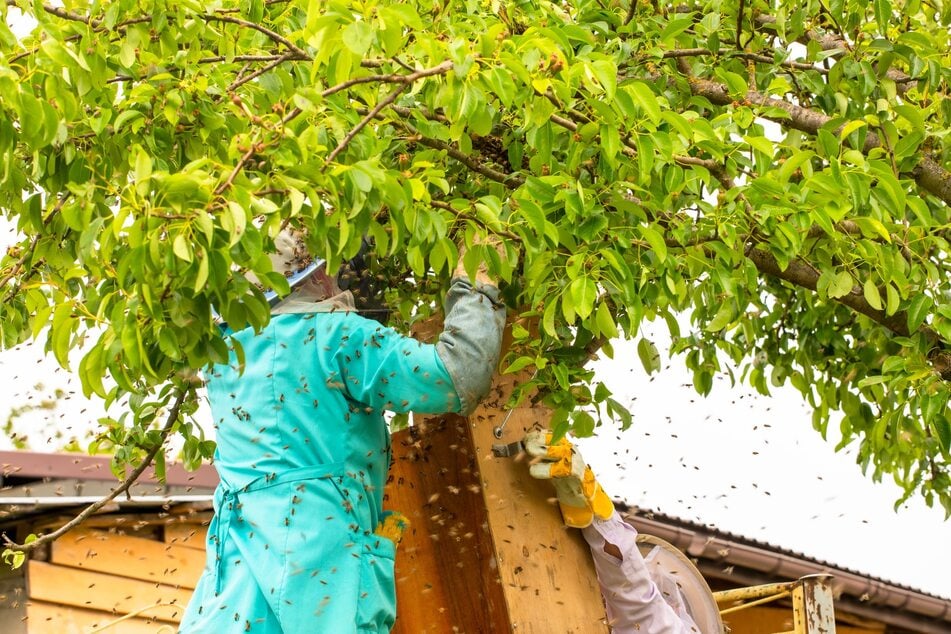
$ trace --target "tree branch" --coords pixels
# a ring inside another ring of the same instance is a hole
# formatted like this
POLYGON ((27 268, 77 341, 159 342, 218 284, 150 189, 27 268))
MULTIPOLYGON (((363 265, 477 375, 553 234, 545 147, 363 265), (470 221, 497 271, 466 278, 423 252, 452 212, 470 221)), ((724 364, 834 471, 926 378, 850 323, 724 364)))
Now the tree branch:
POLYGON ((200 17, 207 21, 214 21, 230 23, 234 24, 255 30, 263 34, 276 43, 284 45, 294 56, 287 59, 307 60, 311 59, 309 55, 295 44, 283 36, 276 32, 263 26, 243 19, 225 15, 204 14, 200 17))
POLYGON ((259 149, 257 143, 253 143, 242 156, 227 177, 215 190, 215 196, 219 196, 225 192, 233 183, 238 174, 259 149))
MULTIPOLYGON (((784 270, 779 264, 775 257, 764 249, 752 247, 747 250, 746 255, 761 273, 816 292, 820 274, 810 265, 800 258, 793 259, 784 270)), ((847 295, 834 299, 838 302, 884 326, 899 336, 911 336, 907 323, 907 313, 903 310, 888 316, 883 310, 874 309, 865 299, 861 288, 855 287, 847 295)), ((939 344, 942 338, 929 326, 921 325, 917 332, 923 334, 932 344, 939 344)))
POLYGON ((451 212, 458 218, 471 221, 479 224, 487 231, 493 234, 501 236, 520 243, 522 239, 515 233, 505 230, 495 230, 488 226, 477 217, 462 210, 455 208, 451 204, 437 200, 432 200, 428 203, 433 207, 451 212))
MULTIPOLYGON (((777 108, 786 113, 787 117, 761 115, 783 126, 789 127, 814 136, 824 126, 834 119, 821 112, 807 108, 751 90, 744 97, 754 106, 777 108)), ((939 198, 947 204, 951 205, 951 173, 931 157, 923 156, 910 174, 923 189, 939 198)), ((691 89, 695 95, 702 96, 717 105, 729 105, 735 100, 724 85, 705 79, 689 78, 691 89)), ((882 147, 882 141, 876 132, 868 131, 862 151, 867 154, 873 149, 882 147)))
POLYGON ((827 69, 805 62, 793 60, 784 60, 777 62, 774 58, 762 53, 756 53, 741 51, 722 51, 717 53, 705 48, 692 48, 688 49, 676 49, 664 52, 662 56, 665 59, 677 59, 687 57, 705 57, 709 56, 738 57, 767 64, 774 64, 794 70, 815 71, 821 74, 829 74, 827 69))
POLYGON ((5 547, 10 550, 20 552, 30 552, 43 545, 53 541, 80 525, 84 521, 131 487, 152 463, 157 454, 164 446, 166 440, 179 416, 181 408, 188 393, 188 388, 183 387, 179 392, 170 410, 165 423, 160 432, 160 438, 148 452, 139 465, 110 493, 87 507, 72 519, 55 531, 43 535, 31 542, 22 544, 14 543, 5 537, 6 542, 5 547))
POLYGON ((288 60, 295 59, 292 54, 288 53, 281 56, 258 69, 232 82, 227 88, 227 92, 232 92, 239 87, 268 72, 288 60))
MULTIPOLYGON (((824 34, 812 29, 808 29, 796 41, 804 45, 814 42, 824 51, 837 50, 844 54, 853 50, 852 45, 839 34, 824 34)), ((894 68, 889 68, 884 75, 896 83, 899 93, 904 93, 915 85, 917 81, 906 73, 894 68)), ((755 17, 755 22, 760 25, 773 25, 777 22, 774 16, 760 14, 755 17)))
POLYGON ((524 184, 524 178, 516 174, 507 174, 484 165, 470 155, 466 154, 447 142, 422 136, 414 127, 400 120, 399 124, 408 130, 413 136, 411 140, 428 147, 446 152, 448 156, 461 163, 469 169, 503 185, 509 188, 514 189, 524 184))
POLYGON ((359 132, 383 110, 394 101, 407 88, 408 84, 404 84, 399 86, 387 95, 363 117, 328 156, 322 169, 323 172, 347 146, 359 132))
POLYGON ((429 68, 418 70, 405 75, 395 74, 380 74, 354 78, 337 84, 326 89, 321 92, 321 96, 326 97, 359 84, 378 82, 379 83, 389 83, 410 84, 422 78, 445 74, 453 68, 453 62, 447 60, 436 66, 429 68))

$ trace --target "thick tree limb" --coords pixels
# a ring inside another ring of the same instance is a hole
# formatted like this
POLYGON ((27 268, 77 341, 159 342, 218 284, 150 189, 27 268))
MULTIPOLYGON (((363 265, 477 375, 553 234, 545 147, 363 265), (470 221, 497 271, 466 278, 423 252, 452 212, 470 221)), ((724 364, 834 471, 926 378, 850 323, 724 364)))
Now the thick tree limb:
MULTIPOLYGON (((787 117, 762 115, 767 119, 782 125, 815 136, 821 128, 832 121, 832 117, 818 111, 807 108, 755 91, 748 91, 744 98, 755 106, 776 108, 785 112, 787 117)), ((924 156, 910 174, 922 189, 936 196, 951 206, 951 173, 933 158, 924 156)), ((695 95, 702 96, 718 106, 732 104, 735 100, 724 85, 709 80, 692 78, 690 82, 691 90, 695 95)), ((862 151, 866 153, 883 145, 879 135, 869 130, 862 151)))
MULTIPOLYGON (((906 311, 900 311, 888 316, 884 311, 873 308, 865 299, 862 290, 856 286, 849 293, 834 300, 880 324, 900 336, 908 336, 921 333, 933 346, 928 356, 937 372, 946 380, 951 380, 951 353, 943 349, 943 341, 938 333, 927 325, 920 326, 915 333, 910 332, 908 328, 908 316, 906 311)), ((784 270, 775 258, 765 249, 750 247, 745 254, 753 263, 759 272, 768 276, 786 281, 796 286, 816 291, 819 275, 814 268, 799 258, 793 260, 784 270)))

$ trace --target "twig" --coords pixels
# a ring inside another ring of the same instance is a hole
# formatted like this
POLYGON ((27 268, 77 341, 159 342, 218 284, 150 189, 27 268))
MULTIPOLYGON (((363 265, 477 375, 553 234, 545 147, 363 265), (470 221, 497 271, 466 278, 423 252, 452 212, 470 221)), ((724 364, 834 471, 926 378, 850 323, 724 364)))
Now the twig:
MULTIPOLYGON (((431 68, 419 70, 406 75, 380 75, 376 81, 401 84, 380 101, 376 106, 367 113, 328 156, 322 170, 323 172, 333 161, 349 144, 357 134, 385 108, 394 102, 401 93, 410 85, 419 79, 430 76, 444 74, 453 68, 453 62, 447 60, 436 66, 431 68)), ((357 78, 342 83, 325 90, 322 95, 332 94, 358 83, 366 83, 363 78, 357 78)))
MULTIPOLYGON (((0 280, 0 288, 5 287, 8 282, 18 274, 27 260, 33 253, 42 234, 37 233, 33 238, 29 246, 24 252, 14 265, 10 272, 0 280)), ((55 214, 59 212, 72 195, 71 191, 67 193, 57 201, 53 208, 43 221, 43 226, 47 225, 55 214)), ((14 284, 10 292, 3 299, 4 303, 10 300, 18 291, 19 284, 14 284)))
POLYGON ((290 52, 265 65, 255 71, 236 80, 227 87, 227 92, 232 92, 246 83, 270 71, 284 62, 295 58, 290 52))
POLYGON ((491 228, 487 224, 476 217, 462 210, 457 209, 450 204, 437 200, 432 200, 428 203, 433 207, 452 212, 459 218, 476 222, 488 231, 496 235, 502 236, 517 242, 521 242, 522 238, 514 233, 504 229, 498 230, 491 228))
POLYGON ((625 17, 623 23, 625 26, 630 23, 634 16, 636 12, 637 5, 639 0, 631 0, 625 17))
POLYGON ((304 60, 311 60, 310 56, 295 44, 283 36, 276 32, 263 26, 243 19, 225 15, 220 15, 206 14, 200 17, 208 21, 217 21, 235 24, 258 31, 266 36, 275 42, 283 45, 293 53, 295 59, 304 60))
POLYGON ((160 431, 160 438, 150 450, 140 464, 110 493, 87 507, 72 519, 55 531, 42 535, 30 543, 20 544, 7 540, 5 547, 10 550, 21 552, 30 552, 43 545, 53 541, 79 525, 88 518, 131 487, 152 463, 158 452, 163 446, 174 425, 179 417, 180 411, 188 392, 188 388, 181 388, 169 412, 168 418, 160 431))
POLYGON ((200 58, 198 61, 199 64, 215 63, 226 61, 231 62, 266 62, 284 58, 286 54, 279 54, 278 53, 265 55, 237 55, 230 57, 222 55, 220 56, 200 58))
POLYGON ((368 114, 363 117, 328 156, 322 169, 323 172, 366 125, 371 121, 385 108, 394 101, 407 88, 407 84, 399 86, 380 101, 368 114))
POLYGON ((745 0, 740 0, 737 14, 735 32, 735 44, 738 50, 742 48, 741 42, 742 26, 742 21, 745 8, 745 0))
POLYGON ((359 84, 376 82, 383 83, 392 83, 409 84, 426 77, 444 74, 453 68, 453 62, 447 60, 434 67, 418 70, 406 75, 394 74, 385 74, 371 75, 350 79, 330 87, 321 92, 321 96, 326 97, 351 87, 359 84))
POLYGON ((717 54, 706 48, 688 48, 666 51, 661 55, 665 59, 678 59, 686 57, 701 57, 718 55, 724 57, 733 56, 768 64, 777 64, 783 67, 795 70, 811 70, 823 74, 829 74, 827 69, 804 62, 792 60, 784 60, 777 62, 771 57, 765 54, 742 51, 721 51, 717 54))
POLYGON ((231 186, 238 174, 256 152, 257 143, 252 143, 249 148, 234 167, 224 182, 221 183, 215 190, 215 196, 219 196, 231 186))

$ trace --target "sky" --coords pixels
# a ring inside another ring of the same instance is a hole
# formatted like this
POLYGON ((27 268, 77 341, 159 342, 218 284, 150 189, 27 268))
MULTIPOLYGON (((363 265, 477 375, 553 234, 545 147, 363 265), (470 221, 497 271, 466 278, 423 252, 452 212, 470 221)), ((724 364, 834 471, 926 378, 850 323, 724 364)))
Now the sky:
MULTIPOLYGON (((609 425, 599 430, 595 438, 576 441, 608 493, 642 510, 651 510, 778 546, 825 562, 951 599, 951 525, 939 507, 928 508, 918 496, 894 511, 902 491, 891 481, 875 483, 856 465, 854 445, 835 453, 837 421, 831 422, 827 441, 811 428, 811 411, 793 388, 779 389, 767 398, 744 386, 731 387, 727 379, 716 379, 712 393, 707 399, 696 394, 679 359, 668 361, 660 372, 649 378, 641 367, 633 344, 618 344, 614 360, 602 360, 595 365, 597 374, 635 414, 634 424, 625 432, 609 425)), ((668 340, 665 332, 645 333, 655 340, 665 359, 668 340)))

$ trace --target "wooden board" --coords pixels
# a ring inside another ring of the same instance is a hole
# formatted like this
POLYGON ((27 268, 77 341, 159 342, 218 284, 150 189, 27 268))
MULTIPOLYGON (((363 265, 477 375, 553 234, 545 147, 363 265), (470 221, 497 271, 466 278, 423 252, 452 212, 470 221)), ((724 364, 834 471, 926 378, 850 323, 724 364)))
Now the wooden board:
POLYGON ((173 523, 164 527, 164 542, 194 549, 199 549, 204 553, 208 528, 206 524, 202 525, 193 523, 173 523))
MULTIPOLYGON (((735 634, 775 632, 791 632, 793 628, 793 612, 791 606, 787 605, 780 607, 750 607, 723 616, 723 622, 735 634)), ((837 623, 835 628, 837 634, 882 634, 887 628, 883 625, 876 627, 865 627, 853 626, 837 623)))
MULTIPOLYGON (((589 550, 578 531, 566 529, 553 499, 551 484, 531 479, 524 460, 494 458, 491 453, 492 432, 495 421, 501 421, 500 394, 468 419, 454 416, 427 419, 417 428, 394 434, 394 466, 387 488, 386 508, 402 510, 414 524, 396 555, 398 611, 395 634, 458 632, 551 633, 555 622, 557 632, 583 634, 608 632, 601 596, 589 550)), ((520 439, 534 423, 548 421, 547 410, 518 409, 506 424, 504 443, 520 439)))
POLYGON ((25 631, 24 620, 26 616, 26 605, 28 601, 26 586, 25 567, 13 569, 6 565, 0 565, 0 631, 4 634, 13 634, 25 631))
POLYGON ((608 631, 602 599, 589 549, 579 531, 568 529, 564 526, 551 484, 531 478, 525 458, 494 458, 491 452, 492 444, 519 441, 533 426, 546 427, 551 413, 544 409, 517 408, 506 423, 502 439, 495 439, 492 429, 504 419, 504 413, 489 401, 488 406, 482 407, 470 418, 470 429, 481 474, 488 521, 495 548, 499 574, 509 608, 511 630, 517 634, 548 634, 556 622, 558 632, 585 634, 608 631))
POLYGON ((194 589, 204 565, 205 556, 194 549, 143 538, 128 536, 101 530, 79 528, 71 531, 52 543, 50 562, 54 564, 61 565, 186 588, 194 589))
POLYGON ((397 618, 393 634, 437 634, 468 631, 503 632, 509 625, 502 588, 494 568, 494 558, 475 457, 467 441, 466 419, 456 416, 427 419, 421 426, 395 434, 393 438, 393 464, 385 495, 385 507, 402 511, 410 520, 411 526, 398 550, 396 570, 397 586, 397 618))
POLYGON ((105 611, 119 615, 133 613, 175 623, 179 622, 192 590, 130 579, 31 560, 28 564, 28 592, 31 600, 62 604, 82 608, 105 611))
POLYGON ((90 630, 115 622, 104 631, 108 634, 174 634, 177 626, 141 618, 129 618, 114 622, 122 616, 105 612, 75 608, 43 602, 31 602, 27 608, 27 619, 23 631, 32 634, 87 634, 90 630))

